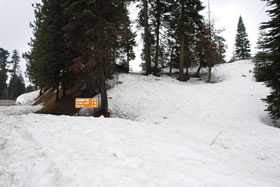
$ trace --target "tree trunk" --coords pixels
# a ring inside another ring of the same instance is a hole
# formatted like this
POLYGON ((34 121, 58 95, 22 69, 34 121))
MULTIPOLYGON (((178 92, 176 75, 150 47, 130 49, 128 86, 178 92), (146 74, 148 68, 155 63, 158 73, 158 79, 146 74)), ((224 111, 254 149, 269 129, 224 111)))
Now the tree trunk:
POLYGON ((144 6, 144 22, 145 26, 144 24, 145 30, 144 28, 145 32, 144 34, 145 40, 144 38, 145 42, 145 53, 146 69, 146 75, 152 74, 151 73, 151 60, 150 43, 149 34, 148 15, 148 5, 147 0, 143 0, 144 6))
POLYGON ((100 66, 100 70, 99 83, 101 98, 101 103, 100 114, 103 115, 105 116, 103 117, 109 117, 110 114, 108 112, 108 102, 106 86, 105 73, 104 68, 105 68, 103 64, 101 65, 100 66))
POLYGON ((171 55, 170 64, 169 74, 170 76, 172 72, 173 58, 174 47, 172 47, 171 55))
POLYGON ((184 68, 184 59, 185 53, 184 44, 185 46, 184 41, 184 33, 182 33, 180 39, 181 37, 180 42, 180 57, 179 72, 179 80, 181 81, 185 81, 184 68))
POLYGON ((185 80, 189 80, 189 69, 190 68, 186 67, 185 80))
POLYGON ((126 61, 127 65, 127 69, 128 69, 127 73, 129 73, 129 72, 130 64, 129 66, 130 58, 130 53, 129 55, 130 51, 129 41, 127 39, 127 63, 126 61))
POLYGON ((196 73, 195 77, 200 77, 200 74, 199 76, 200 72, 201 68, 202 68, 202 64, 200 63, 199 67, 196 73))
POLYGON ((56 102, 60 101, 59 100, 59 82, 56 88, 56 102))
POLYGON ((66 97, 66 84, 64 80, 62 83, 62 89, 63 97, 66 97))
POLYGON ((208 68, 208 78, 207 82, 209 82, 210 84, 211 80, 211 73, 212 67, 210 65, 208 68))
POLYGON ((184 15, 184 2, 185 1, 181 0, 181 21, 180 25, 181 23, 180 34, 180 56, 179 73, 179 78, 177 78, 181 81, 185 81, 184 69, 184 65, 185 49, 185 38, 183 26, 184 19, 183 21, 184 15))
POLYGON ((114 69, 116 66, 115 67, 116 64, 116 48, 117 47, 113 46, 113 55, 112 62, 113 60, 114 69))
POLYGON ((157 0, 156 11, 157 11, 156 16, 156 31, 155 29, 156 37, 156 47, 155 62, 155 66, 154 73, 157 74, 158 74, 158 67, 159 51, 159 38, 160 22, 160 15, 161 17, 160 13, 159 4, 159 0, 157 0))

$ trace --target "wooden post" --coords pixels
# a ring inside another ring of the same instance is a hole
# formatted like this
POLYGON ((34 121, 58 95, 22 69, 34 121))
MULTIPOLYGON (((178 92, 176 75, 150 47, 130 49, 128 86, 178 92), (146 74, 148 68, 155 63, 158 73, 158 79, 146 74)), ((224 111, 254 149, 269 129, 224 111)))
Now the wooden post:
POLYGON ((96 114, 96 108, 93 108, 93 115, 95 118, 96 114))
POLYGON ((80 108, 77 109, 78 116, 80 116, 80 108))

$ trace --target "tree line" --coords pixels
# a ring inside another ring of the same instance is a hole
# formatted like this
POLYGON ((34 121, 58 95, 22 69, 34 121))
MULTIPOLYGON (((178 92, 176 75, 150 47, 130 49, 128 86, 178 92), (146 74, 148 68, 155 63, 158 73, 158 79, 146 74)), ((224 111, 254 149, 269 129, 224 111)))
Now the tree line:
POLYGON ((10 53, 6 50, 2 48, 0 48, 0 99, 5 99, 14 100, 20 95, 26 92, 29 92, 33 90, 33 86, 28 86, 26 89, 24 81, 19 65, 20 59, 19 54, 17 50, 14 50, 12 53, 11 60, 9 60, 10 53), (10 77, 8 85, 7 84, 7 83, 9 75, 10 73, 10 77))
POLYGON ((61 91, 63 97, 67 97, 66 90, 78 83, 82 83, 86 86, 81 96, 92 97, 97 93, 101 93, 101 114, 108 116, 108 103, 106 85, 106 79, 111 79, 115 71, 129 72, 130 62, 136 57, 133 49, 136 44, 136 33, 132 31, 132 24, 129 18, 128 6, 132 3, 137 3, 140 10, 137 21, 138 28, 143 30, 142 35, 144 46, 142 54, 143 60, 142 66, 146 76, 152 74, 158 77, 161 69, 169 67, 171 74, 172 68, 179 68, 178 80, 187 81, 190 77, 188 69, 195 65, 199 66, 197 76, 202 67, 208 67, 209 71, 208 81, 211 82, 211 68, 216 64, 224 62, 225 44, 224 38, 220 36, 221 30, 215 29, 214 22, 208 21, 200 14, 204 8, 200 0, 137 0, 68 0, 64 1, 54 0, 42 0, 42 3, 34 4, 35 21, 29 25, 33 30, 33 37, 29 43, 31 50, 25 53, 24 57, 27 61, 27 74, 31 82, 40 88, 56 88, 56 98, 58 102, 61 91))
MULTIPOLYGON (((205 8, 200 0, 182 0, 178 1, 164 0, 142 0, 139 5, 140 11, 138 21, 138 27, 144 28, 143 39, 144 37, 144 49, 142 55, 144 62, 142 67, 145 71, 146 75, 153 74, 157 76, 162 68, 169 67, 170 75, 174 67, 179 69, 178 81, 187 81, 190 77, 188 69, 198 64, 199 67, 196 76, 199 76, 199 72, 202 67, 207 67, 211 70, 214 64, 223 63, 225 55, 225 39, 219 35, 223 32, 215 28, 214 21, 208 21, 201 15, 201 11, 205 8)), ((209 71, 208 81, 211 82, 211 71, 209 71)))

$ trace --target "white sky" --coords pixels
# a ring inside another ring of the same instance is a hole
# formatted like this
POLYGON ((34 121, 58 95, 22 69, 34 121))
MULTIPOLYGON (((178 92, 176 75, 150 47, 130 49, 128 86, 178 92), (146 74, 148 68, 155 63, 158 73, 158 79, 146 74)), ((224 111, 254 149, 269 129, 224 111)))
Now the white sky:
MULTIPOLYGON (((252 52, 255 53, 255 46, 258 34, 258 29, 260 22, 266 21, 268 18, 265 12, 265 3, 259 0, 210 0, 211 10, 211 14, 216 20, 216 24, 218 28, 225 28, 226 30, 223 34, 224 37, 228 46, 227 55, 227 61, 232 55, 237 25, 240 14, 241 15, 248 33, 252 52)), ((31 4, 36 2, 40 2, 40 0, 0 0, 0 22, 1 26, 0 31, 0 47, 7 49, 11 53, 12 50, 17 49, 21 54, 29 50, 28 42, 29 42, 33 32, 29 26, 30 21, 34 20, 34 13, 31 4)), ((137 53, 138 57, 136 59, 138 63, 134 62, 132 65, 134 70, 139 69, 140 55, 141 50, 138 46, 137 53)), ((23 59, 21 65, 23 72, 25 71, 25 63, 23 59)), ((207 0, 202 0, 205 6, 207 5, 207 0)), ((204 12, 205 16, 207 12, 207 6, 204 12)), ((139 37, 137 43, 141 43, 139 37)), ((135 12, 135 8, 131 11, 135 12)))

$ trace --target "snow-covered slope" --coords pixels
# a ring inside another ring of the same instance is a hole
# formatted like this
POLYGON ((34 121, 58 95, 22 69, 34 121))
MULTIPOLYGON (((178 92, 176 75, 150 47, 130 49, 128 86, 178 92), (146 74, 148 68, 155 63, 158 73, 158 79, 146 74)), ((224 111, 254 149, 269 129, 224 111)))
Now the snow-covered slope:
POLYGON ((166 76, 159 77, 135 75, 120 75, 119 79, 122 83, 109 91, 109 103, 111 112, 115 118, 107 119, 103 118, 59 116, 11 113, 20 110, 15 107, 6 115, 7 108, 0 108, 0 186, 90 186, 96 186, 143 187, 147 186, 170 187, 190 186, 199 187, 280 187, 280 129, 269 126, 270 122, 268 114, 264 111, 265 105, 260 99, 265 97, 270 91, 262 84, 254 82, 252 73, 253 65, 251 61, 242 61, 219 66, 214 71, 216 79, 221 81, 215 84, 207 84, 201 80, 193 79, 185 83, 166 76))

